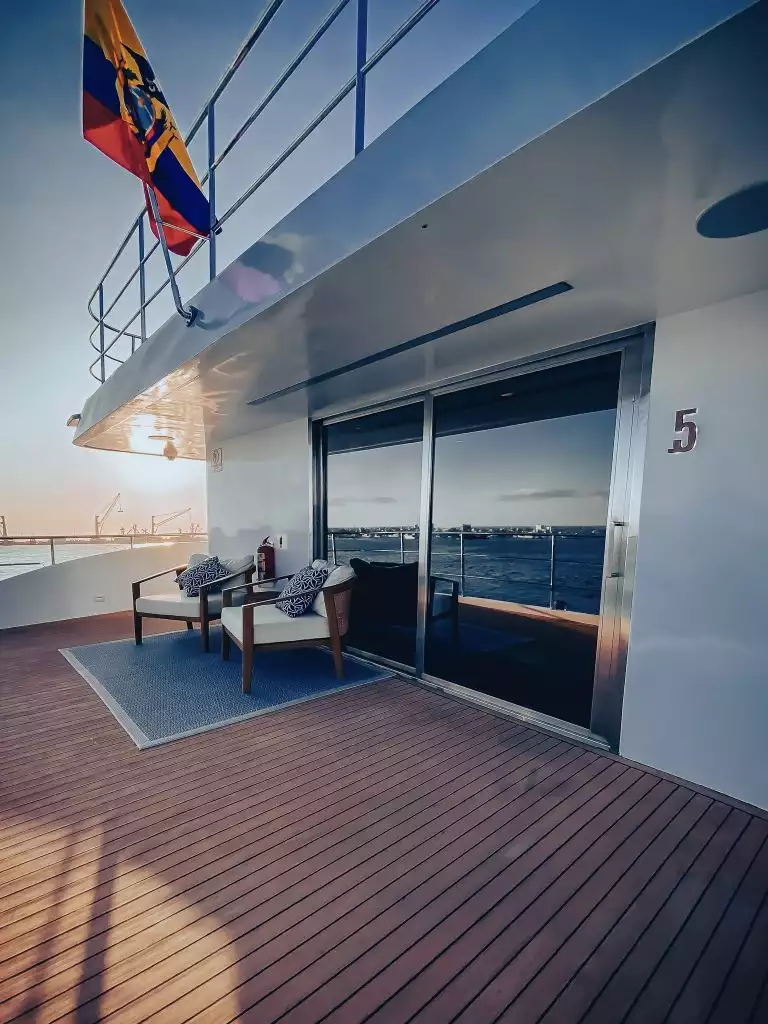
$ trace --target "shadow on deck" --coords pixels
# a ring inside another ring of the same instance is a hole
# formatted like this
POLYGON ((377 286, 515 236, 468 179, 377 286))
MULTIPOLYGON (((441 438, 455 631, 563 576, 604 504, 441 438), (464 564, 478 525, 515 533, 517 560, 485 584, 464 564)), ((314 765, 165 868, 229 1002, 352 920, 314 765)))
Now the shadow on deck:
POLYGON ((55 1020, 266 1022, 542 1022, 738 1024, 768 1020, 768 822, 765 817, 621 761, 399 680, 343 692, 270 715, 139 753, 89 687, 60 656, 57 648, 129 635, 129 617, 116 615, 9 632, 0 637, 2 728, 0 763, 0 1019, 55 1020))

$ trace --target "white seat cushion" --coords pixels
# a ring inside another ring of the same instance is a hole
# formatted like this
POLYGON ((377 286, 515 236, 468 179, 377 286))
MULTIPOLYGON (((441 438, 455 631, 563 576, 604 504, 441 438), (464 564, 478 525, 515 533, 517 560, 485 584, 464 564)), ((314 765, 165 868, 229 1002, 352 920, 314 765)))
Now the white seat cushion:
MULTIPOLYGON (((326 639, 330 636, 329 622, 322 616, 310 611, 299 617, 291 618, 271 604, 255 605, 252 611, 254 622, 254 644, 276 644, 303 640, 326 639)), ((242 644, 242 631, 243 611, 239 608, 223 608, 221 617, 222 625, 242 644)))
POLYGON ((191 620, 198 620, 200 616, 200 597, 187 597, 183 591, 176 589, 172 591, 139 597, 136 601, 136 611, 157 616, 168 616, 184 618, 191 620))

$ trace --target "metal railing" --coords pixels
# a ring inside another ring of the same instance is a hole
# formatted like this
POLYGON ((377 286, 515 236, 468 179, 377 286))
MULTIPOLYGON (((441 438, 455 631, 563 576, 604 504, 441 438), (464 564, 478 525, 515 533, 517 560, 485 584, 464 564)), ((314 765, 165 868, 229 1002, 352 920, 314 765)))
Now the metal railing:
MULTIPOLYGON (((547 590, 549 608, 558 608, 557 592, 562 583, 558 578, 558 566, 572 565, 593 569, 598 572, 603 568, 602 551, 599 558, 589 561, 564 557, 559 549, 562 541, 596 540, 596 535, 560 532, 556 533, 519 532, 515 533, 481 533, 474 531, 439 531, 433 532, 432 570, 436 570, 435 557, 447 557, 458 554, 459 564, 457 573, 440 568, 437 575, 458 580, 459 594, 464 595, 466 581, 483 581, 523 588, 532 587, 547 590), (467 571, 467 538, 472 547, 483 540, 500 538, 536 540, 547 542, 547 553, 542 557, 528 556, 515 553, 513 562, 534 563, 547 568, 547 580, 517 579, 500 575, 490 576, 467 571), (459 538, 458 553, 434 551, 434 541, 443 538, 459 538)), ((363 557, 373 554, 398 556, 400 564, 405 564, 407 551, 411 551, 416 559, 419 555, 416 548, 407 549, 405 542, 408 538, 418 539, 418 528, 393 528, 385 531, 373 531, 367 535, 357 531, 333 530, 328 531, 327 547, 330 559, 335 563, 339 554, 360 553, 363 557), (395 547, 369 547, 350 549, 340 548, 337 542, 341 539, 370 541, 386 537, 399 541, 395 547)), ((565 586, 576 591, 576 584, 570 580, 565 586)))
MULTIPOLYGON (((207 183, 210 209, 210 234, 199 240, 175 268, 176 273, 182 270, 206 244, 209 252, 209 280, 216 278, 216 238, 226 223, 281 166, 350 93, 355 92, 354 151, 355 157, 365 146, 365 89, 367 76, 379 63, 437 4, 440 0, 424 0, 372 55, 367 56, 367 34, 368 0, 338 0, 278 76, 259 102, 220 151, 216 151, 215 114, 216 104, 245 60, 286 0, 270 0, 185 137, 189 145, 205 123, 207 127, 207 169, 201 180, 202 186, 207 183), (353 1, 357 8, 355 71, 342 87, 255 181, 222 214, 216 211, 216 173, 218 169, 347 6, 353 1)), ((145 243, 145 208, 135 219, 89 299, 88 310, 96 324, 89 336, 90 347, 98 354, 89 367, 90 374, 102 384, 107 376, 107 364, 122 364, 125 360, 114 350, 117 343, 125 341, 120 351, 132 353, 147 340, 147 310, 170 284, 170 277, 147 296, 146 264, 161 244, 157 240, 148 250, 145 243), (125 281, 117 284, 115 297, 106 305, 105 287, 118 261, 131 243, 137 246, 137 263, 125 281), (138 277, 139 306, 122 326, 116 326, 107 319, 138 277)))
MULTIPOLYGON (((65 535, 34 535, 0 536, 0 580, 4 568, 32 569, 44 566, 57 564, 56 545, 86 548, 90 546, 117 547, 122 545, 131 550, 145 546, 155 546, 176 542, 200 541, 207 546, 208 537, 206 533, 176 533, 162 534, 137 533, 133 534, 65 535), (14 561, 18 554, 5 552, 5 548, 43 548, 50 559, 45 561, 34 561, 27 559, 20 561, 14 561)), ((87 556, 87 550, 82 555, 68 552, 66 557, 58 561, 68 561, 87 556)))

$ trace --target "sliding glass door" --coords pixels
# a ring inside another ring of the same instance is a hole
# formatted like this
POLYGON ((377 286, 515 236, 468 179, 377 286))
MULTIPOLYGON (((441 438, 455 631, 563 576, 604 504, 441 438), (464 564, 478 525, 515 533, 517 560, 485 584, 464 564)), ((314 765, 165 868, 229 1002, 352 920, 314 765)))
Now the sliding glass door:
POLYGON ((433 597, 426 635, 425 669, 428 674, 574 724, 590 727, 621 357, 609 355, 438 396, 434 401, 435 430, 430 569, 433 597))
POLYGON ((595 729, 616 743, 620 721, 623 663, 628 635, 639 479, 644 447, 644 414, 651 346, 643 336, 625 340, 603 354, 552 362, 545 368, 454 388, 378 412, 351 415, 323 425, 325 515, 321 529, 328 558, 352 564, 358 575, 349 641, 354 648, 409 668, 413 673, 578 726, 595 729))
POLYGON ((358 578, 354 598, 348 644, 411 668, 415 666, 418 589, 418 529, 421 487, 423 407, 422 401, 370 415, 345 420, 325 427, 327 512, 326 549, 331 561, 353 565, 358 578))

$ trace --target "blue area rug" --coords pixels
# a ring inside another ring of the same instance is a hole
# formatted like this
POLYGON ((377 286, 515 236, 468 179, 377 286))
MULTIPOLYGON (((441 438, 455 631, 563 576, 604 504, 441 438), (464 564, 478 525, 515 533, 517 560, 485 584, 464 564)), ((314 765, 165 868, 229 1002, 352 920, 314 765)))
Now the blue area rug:
POLYGON ((211 631, 211 653, 201 652, 199 632, 182 631, 146 637, 138 648, 131 639, 63 649, 61 653, 92 687, 139 748, 150 747, 272 711, 331 692, 389 678, 392 674, 345 655, 345 679, 337 680, 330 652, 320 647, 256 652, 251 694, 241 693, 241 654, 233 644, 230 662, 223 662, 219 655, 220 629, 211 631))

